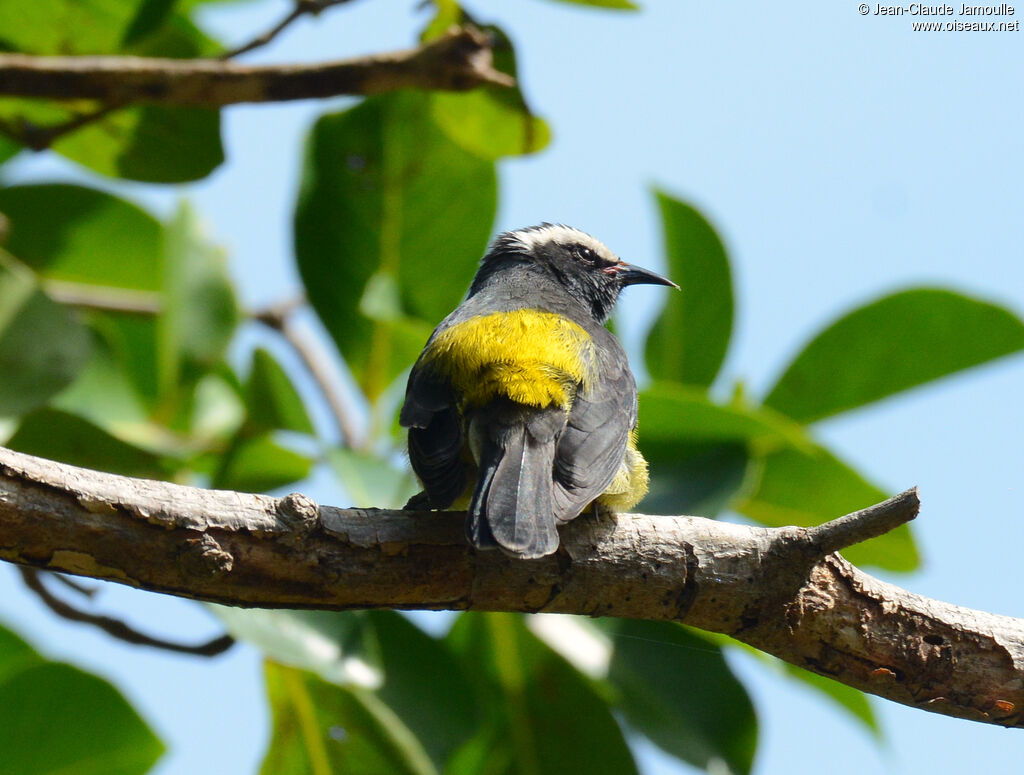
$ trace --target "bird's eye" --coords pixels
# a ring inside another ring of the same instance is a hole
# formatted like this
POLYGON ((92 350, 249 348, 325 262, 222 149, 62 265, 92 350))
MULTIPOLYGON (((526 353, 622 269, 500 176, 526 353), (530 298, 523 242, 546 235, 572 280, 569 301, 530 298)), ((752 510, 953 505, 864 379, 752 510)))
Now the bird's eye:
POLYGON ((579 245, 575 246, 573 251, 577 259, 584 263, 591 265, 595 265, 597 262, 597 256, 592 249, 579 245))

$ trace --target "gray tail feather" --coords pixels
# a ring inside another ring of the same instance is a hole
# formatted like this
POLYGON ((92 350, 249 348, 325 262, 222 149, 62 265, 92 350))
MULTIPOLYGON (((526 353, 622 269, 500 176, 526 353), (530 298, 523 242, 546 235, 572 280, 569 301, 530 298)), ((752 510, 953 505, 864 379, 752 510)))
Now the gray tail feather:
POLYGON ((553 513, 552 492, 552 475, 555 446, 554 441, 540 442, 533 438, 523 425, 503 429, 500 444, 489 438, 481 451, 478 483, 471 500, 467 530, 469 540, 479 549, 498 548, 515 557, 526 559, 539 558, 553 553, 558 549, 559 538, 553 513))

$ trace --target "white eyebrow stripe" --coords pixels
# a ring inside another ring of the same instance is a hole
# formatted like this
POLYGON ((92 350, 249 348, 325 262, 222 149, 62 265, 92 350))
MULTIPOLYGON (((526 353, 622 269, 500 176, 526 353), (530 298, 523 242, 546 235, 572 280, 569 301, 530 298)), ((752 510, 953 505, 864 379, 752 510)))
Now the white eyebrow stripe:
POLYGON ((560 244, 567 244, 578 243, 593 250, 598 256, 611 260, 617 260, 615 254, 605 245, 590 235, 576 228, 560 224, 544 224, 538 227, 519 230, 510 233, 526 250, 531 251, 539 246, 553 242, 560 244))

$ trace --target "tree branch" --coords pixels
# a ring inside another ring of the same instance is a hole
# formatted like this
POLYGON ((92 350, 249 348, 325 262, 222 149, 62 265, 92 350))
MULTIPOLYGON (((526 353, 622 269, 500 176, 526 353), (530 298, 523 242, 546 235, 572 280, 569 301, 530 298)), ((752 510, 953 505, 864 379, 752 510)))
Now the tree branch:
POLYGON ((0 558, 20 564, 105 579, 180 596, 240 606, 340 609, 365 608, 539 611, 679 621, 733 637, 797 665, 873 694, 930 711, 1012 727, 1024 727, 1024 622, 925 598, 868 576, 835 554, 822 556, 830 546, 843 546, 914 517, 918 505, 913 491, 822 528, 757 528, 697 518, 621 515, 577 518, 561 530, 562 547, 556 555, 530 562, 474 551, 464 540, 464 515, 321 507, 299 494, 282 498, 193 488, 94 472, 0 449, 0 558))
POLYGON ((461 28, 414 49, 326 63, 261 66, 249 66, 216 59, 169 59, 116 56, 45 57, 10 53, 0 55, 0 95, 65 100, 91 99, 118 106, 142 103, 167 105, 216 107, 242 103, 276 102, 347 95, 370 95, 403 89, 466 90, 485 84, 512 86, 515 81, 493 67, 491 48, 486 34, 474 28, 461 28))
MULTIPOLYGON (((328 359, 319 351, 315 341, 301 332, 291 320, 292 314, 299 305, 290 300, 285 302, 252 312, 251 317, 276 332, 288 343, 298 356, 318 387, 328 406, 337 426, 344 444, 350 448, 359 449, 365 445, 364 435, 359 432, 348 403, 337 390, 338 383, 327 367, 328 359)), ((299 303, 306 302, 303 297, 299 303)))
POLYGON ((300 18, 306 15, 316 15, 329 7, 344 4, 352 0, 296 0, 293 9, 271 28, 244 44, 220 54, 217 58, 222 60, 231 59, 266 45, 270 43, 289 26, 300 18))
POLYGON ((22 566, 20 570, 24 582, 53 613, 71 621, 93 625, 115 638, 134 645, 141 645, 168 651, 198 656, 212 657, 222 654, 236 642, 231 635, 220 636, 205 643, 196 645, 183 644, 144 634, 120 620, 107 616, 91 614, 79 610, 54 595, 43 585, 38 569, 22 566))

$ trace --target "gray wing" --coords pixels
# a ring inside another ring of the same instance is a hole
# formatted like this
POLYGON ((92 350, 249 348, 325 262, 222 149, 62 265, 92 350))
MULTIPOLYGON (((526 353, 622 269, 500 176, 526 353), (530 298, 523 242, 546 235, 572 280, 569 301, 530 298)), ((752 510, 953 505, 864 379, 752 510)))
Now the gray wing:
POLYGON ((637 388, 624 351, 616 338, 603 328, 595 332, 597 363, 595 384, 585 386, 577 396, 568 415, 567 424, 558 442, 554 463, 553 514, 558 521, 566 522, 574 518, 611 484, 624 456, 630 432, 637 423, 637 388))
POLYGON ((468 484, 466 465, 461 456, 463 444, 463 426, 453 389, 449 381, 434 368, 420 360, 413 367, 407 385, 406 397, 400 415, 400 425, 409 428, 408 443, 410 461, 414 471, 422 483, 431 507, 447 508, 464 492, 468 484))

